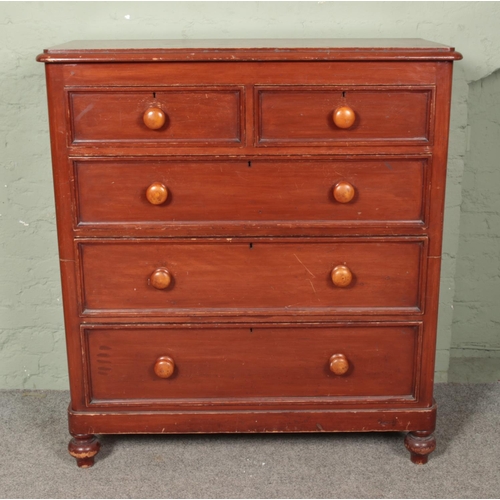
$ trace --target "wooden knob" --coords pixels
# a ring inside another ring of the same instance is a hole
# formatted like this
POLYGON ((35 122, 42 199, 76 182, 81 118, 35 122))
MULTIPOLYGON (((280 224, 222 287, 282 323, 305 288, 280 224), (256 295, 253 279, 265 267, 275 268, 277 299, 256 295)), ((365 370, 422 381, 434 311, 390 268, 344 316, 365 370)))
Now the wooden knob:
POLYGON ((173 373, 175 368, 175 364, 172 358, 168 356, 160 356, 156 361, 154 367, 154 371, 157 376, 164 379, 171 377, 173 373))
POLYGON ((352 108, 348 106, 340 106, 334 111, 333 116, 333 120, 335 124, 338 128, 347 129, 351 127, 355 123, 356 116, 352 108))
POLYGON ((343 265, 338 265, 332 270, 331 274, 331 278, 334 285, 338 287, 346 287, 350 285, 352 281, 353 276, 351 272, 347 266, 343 265))
POLYGON ((150 278, 150 282, 153 287, 157 289, 166 289, 170 285, 171 281, 171 276, 168 270, 164 268, 159 268, 153 272, 150 278))
POLYGON ((166 121, 166 116, 163 110, 157 107, 150 107, 144 112, 143 117, 144 124, 151 130, 156 130, 162 128, 166 121))
POLYGON ((350 183, 345 181, 341 181, 336 184, 333 189, 333 195, 335 200, 340 203, 349 203, 353 198, 355 194, 355 189, 350 183))
POLYGON ((347 359, 344 354, 335 354, 330 357, 329 363, 330 371, 336 375, 344 375, 349 369, 349 363, 347 359))
POLYGON ((153 182, 147 189, 146 193, 146 197, 149 202, 154 205, 161 205, 167 200, 168 196, 168 190, 165 185, 159 182, 153 182))

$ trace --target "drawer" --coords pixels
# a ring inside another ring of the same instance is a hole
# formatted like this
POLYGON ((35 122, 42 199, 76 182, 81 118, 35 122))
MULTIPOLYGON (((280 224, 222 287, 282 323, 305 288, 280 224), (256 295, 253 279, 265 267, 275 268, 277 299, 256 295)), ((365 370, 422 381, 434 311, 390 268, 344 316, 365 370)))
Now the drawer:
POLYGON ((390 400, 414 400, 415 384, 421 335, 419 325, 390 324, 385 326, 313 326, 309 327, 287 326, 230 327, 224 326, 151 328, 109 326, 83 327, 88 373, 88 400, 95 405, 110 402, 129 404, 151 402, 167 404, 198 400, 198 404, 235 404, 258 398, 266 405, 265 398, 286 398, 273 403, 284 405, 288 399, 298 402, 310 403, 315 401, 375 397, 390 400))
POLYGON ((250 226, 256 223, 291 223, 295 225, 322 224, 328 226, 405 224, 424 225, 424 200, 427 166, 427 159, 371 159, 358 160, 277 160, 227 161, 222 160, 186 161, 165 160, 75 161, 78 206, 77 225, 140 224, 164 229, 169 226, 208 225, 241 222, 250 226))
POLYGON ((195 146, 206 146, 210 144, 225 145, 234 145, 242 141, 244 120, 242 116, 244 107, 243 87, 233 86, 220 86, 218 87, 182 87, 139 90, 123 88, 112 88, 99 90, 71 91, 69 95, 72 135, 73 143, 100 143, 105 147, 109 142, 180 144, 195 146))
POLYGON ((276 314, 286 315, 300 312, 304 314, 332 313, 399 314, 417 313, 421 311, 422 278, 425 274, 426 250, 426 238, 379 238, 324 240, 265 240, 245 241, 229 238, 224 240, 107 240, 89 240, 79 243, 82 277, 82 297, 83 313, 113 315, 128 314, 209 316, 251 314, 276 314))
POLYGON ((379 143, 404 144, 428 144, 431 140, 431 133, 433 92, 431 87, 380 86, 360 87, 294 86, 256 86, 256 146, 286 145, 291 146, 316 146, 334 143, 375 144, 379 143))

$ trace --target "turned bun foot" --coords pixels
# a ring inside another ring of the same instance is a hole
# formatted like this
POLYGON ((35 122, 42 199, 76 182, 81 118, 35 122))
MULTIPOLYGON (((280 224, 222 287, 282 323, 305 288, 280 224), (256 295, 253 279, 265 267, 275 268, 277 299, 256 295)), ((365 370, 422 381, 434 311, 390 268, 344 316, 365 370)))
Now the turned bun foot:
POLYGON ((100 443, 95 435, 75 435, 69 443, 68 448, 70 455, 76 459, 78 468, 88 468, 94 466, 94 458, 100 449, 100 443))
POLYGON ((426 464, 428 460, 428 455, 434 451, 436 447, 436 440, 431 431, 414 431, 407 434, 404 441, 406 448, 411 452, 411 461, 416 464, 426 464))

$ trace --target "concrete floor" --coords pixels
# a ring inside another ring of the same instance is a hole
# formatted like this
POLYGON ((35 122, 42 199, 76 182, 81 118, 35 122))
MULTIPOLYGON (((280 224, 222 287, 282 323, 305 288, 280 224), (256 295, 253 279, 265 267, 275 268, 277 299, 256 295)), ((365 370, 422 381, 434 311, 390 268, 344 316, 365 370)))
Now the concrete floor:
POLYGON ((448 382, 461 383, 491 383, 500 381, 500 357, 483 358, 483 357, 464 358, 460 357, 450 358, 450 365, 448 373, 448 382))

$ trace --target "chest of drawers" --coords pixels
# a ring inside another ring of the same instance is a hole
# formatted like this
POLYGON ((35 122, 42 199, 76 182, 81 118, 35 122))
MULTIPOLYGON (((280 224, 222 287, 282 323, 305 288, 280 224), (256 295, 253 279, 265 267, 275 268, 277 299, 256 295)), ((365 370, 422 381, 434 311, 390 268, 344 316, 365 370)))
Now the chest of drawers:
POLYGON ((73 42, 47 50, 37 58, 46 64, 54 180, 71 396, 69 411, 70 451, 82 468, 91 466, 100 446, 96 435, 119 433, 193 433, 387 431, 407 432, 405 443, 415 463, 425 463, 435 446, 433 383, 452 62, 462 56, 451 48, 421 40, 171 41, 159 42, 73 42))

